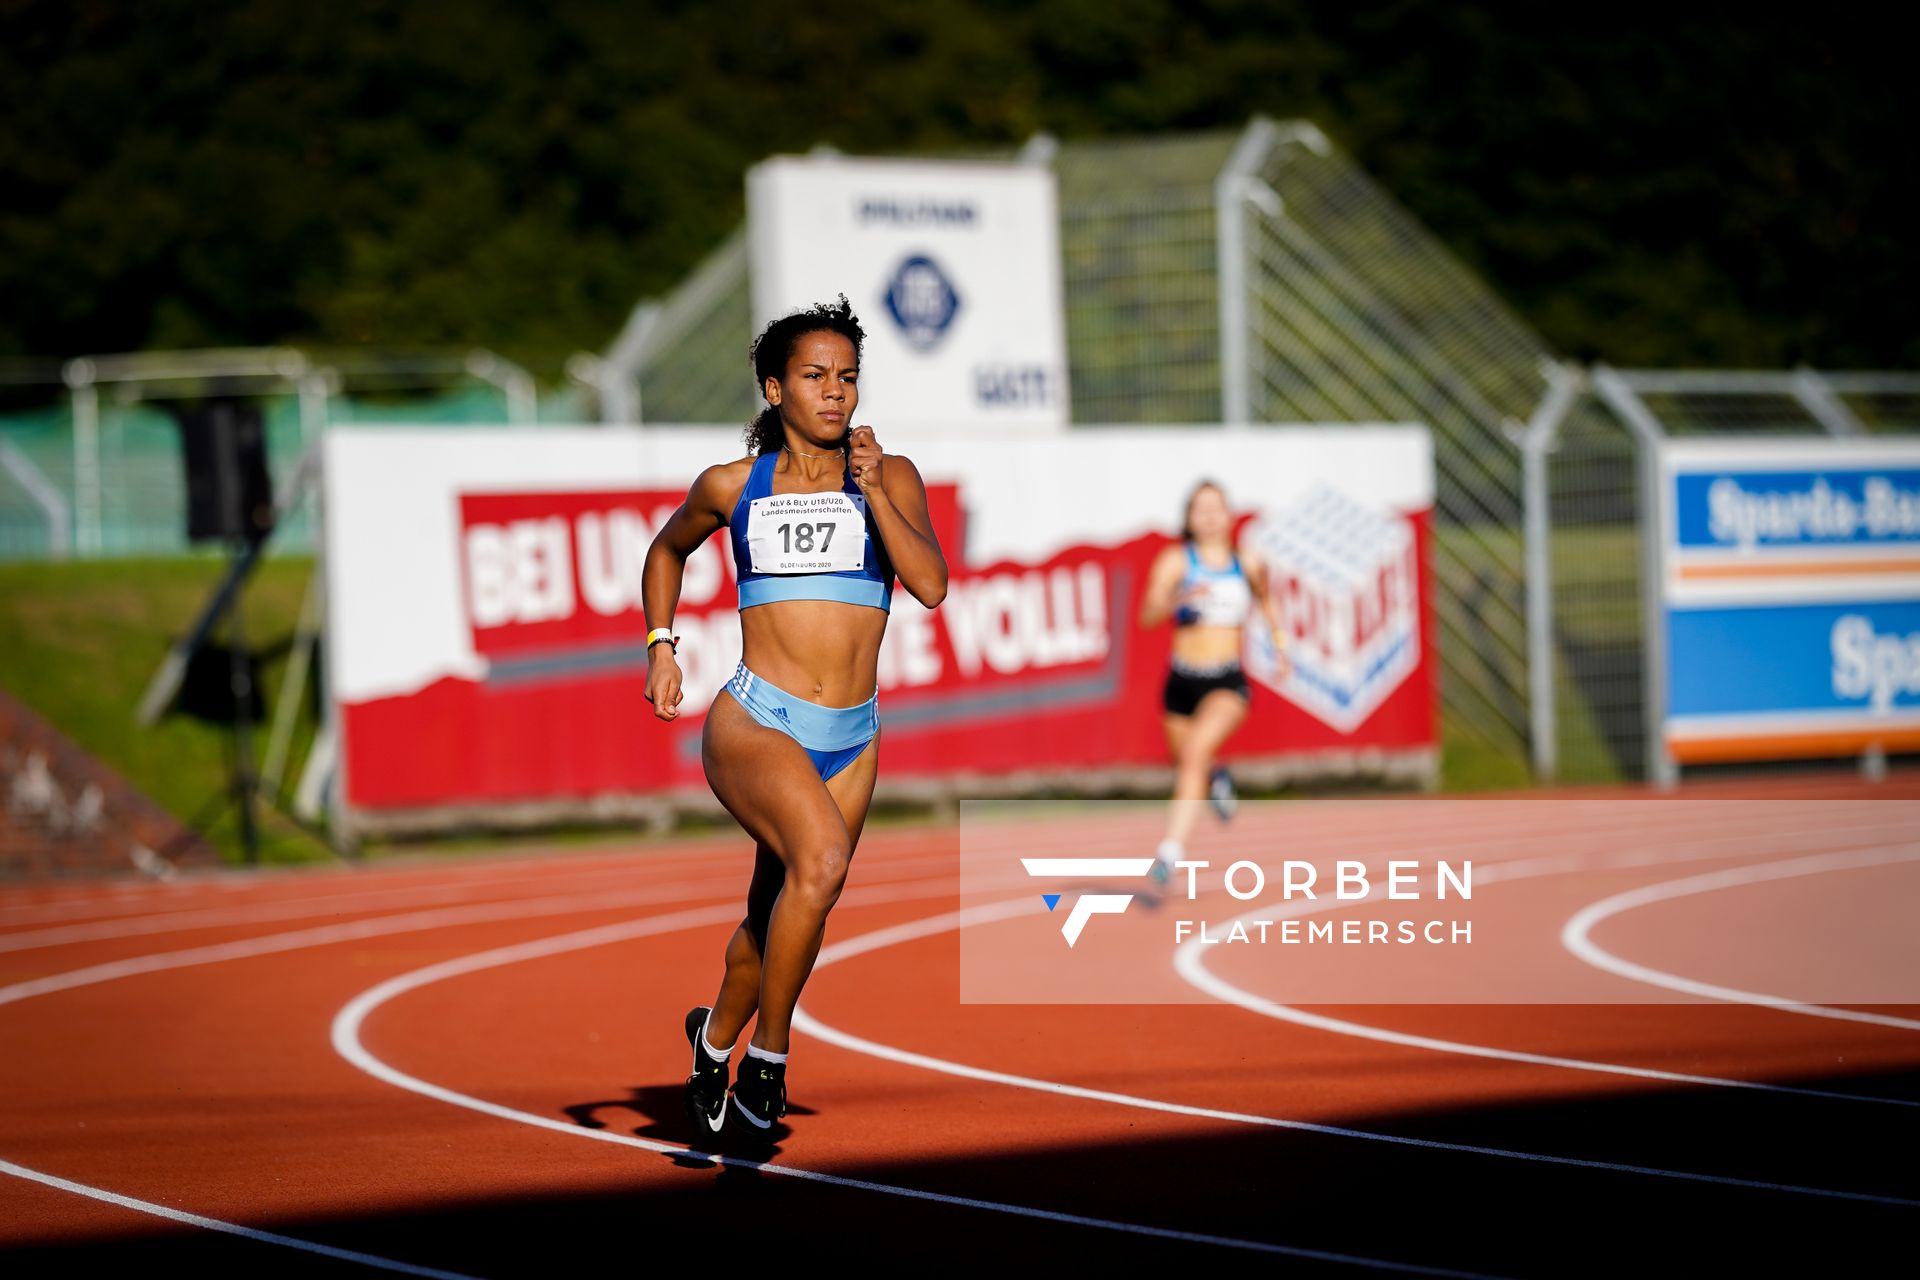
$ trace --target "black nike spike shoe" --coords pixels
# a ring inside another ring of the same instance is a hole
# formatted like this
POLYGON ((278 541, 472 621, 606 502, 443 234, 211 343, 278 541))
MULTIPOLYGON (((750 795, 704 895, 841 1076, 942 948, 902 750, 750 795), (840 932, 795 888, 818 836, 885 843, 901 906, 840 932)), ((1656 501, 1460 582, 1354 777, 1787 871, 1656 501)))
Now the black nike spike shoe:
POLYGON ((733 1109, 750 1127, 751 1135, 765 1139, 769 1135, 775 1122, 786 1114, 785 1063, 777 1063, 749 1055, 743 1057, 733 1088, 733 1109))
POLYGON ((697 1132, 708 1134, 720 1134, 725 1121, 728 1092, 728 1064, 726 1060, 714 1060, 703 1047, 701 1041, 710 1009, 697 1006, 686 1015, 685 1030, 693 1055, 692 1071, 687 1080, 686 1105, 697 1132))

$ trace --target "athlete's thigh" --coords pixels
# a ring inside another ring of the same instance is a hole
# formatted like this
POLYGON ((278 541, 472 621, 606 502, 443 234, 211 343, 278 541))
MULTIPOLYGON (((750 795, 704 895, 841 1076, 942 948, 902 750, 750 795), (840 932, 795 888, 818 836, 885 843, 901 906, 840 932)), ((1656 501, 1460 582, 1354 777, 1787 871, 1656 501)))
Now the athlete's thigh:
POLYGON ((1170 754, 1177 760, 1184 750, 1187 739, 1191 731, 1193 720, 1192 716, 1167 713, 1163 715, 1163 727, 1170 754))
POLYGON ((849 854, 858 842, 868 813, 877 776, 877 761, 879 738, 878 733, 856 759, 825 784, 844 822, 849 836, 849 854))
POLYGON ((1217 689, 1205 695, 1196 708, 1190 733, 1192 746, 1210 753, 1228 738, 1246 718, 1249 705, 1247 699, 1232 690, 1217 689))
POLYGON ((790 866, 795 852, 847 840, 847 827, 805 750, 790 737, 759 724, 730 694, 723 692, 714 699, 703 733, 703 765, 715 795, 749 834, 790 866))

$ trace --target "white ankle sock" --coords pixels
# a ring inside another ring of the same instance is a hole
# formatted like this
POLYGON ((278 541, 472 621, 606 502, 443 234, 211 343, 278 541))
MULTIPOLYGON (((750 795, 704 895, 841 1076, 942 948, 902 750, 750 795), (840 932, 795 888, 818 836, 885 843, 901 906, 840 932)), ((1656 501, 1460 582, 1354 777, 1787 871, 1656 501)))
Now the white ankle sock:
POLYGON ((716 1061, 724 1063, 730 1059, 731 1046, 724 1050, 713 1047, 707 1039, 706 1031, 711 1019, 711 1010, 703 1024, 700 1036, 701 1047, 706 1054, 716 1061))
POLYGON ((784 1064, 788 1058, 788 1053, 775 1053, 750 1043, 746 1051, 748 1057, 756 1058, 776 1063, 784 1064))
POLYGON ((1170 839, 1162 839, 1156 851, 1156 857, 1161 861, 1170 865, 1184 858, 1185 854, 1184 847, 1179 843, 1170 839))

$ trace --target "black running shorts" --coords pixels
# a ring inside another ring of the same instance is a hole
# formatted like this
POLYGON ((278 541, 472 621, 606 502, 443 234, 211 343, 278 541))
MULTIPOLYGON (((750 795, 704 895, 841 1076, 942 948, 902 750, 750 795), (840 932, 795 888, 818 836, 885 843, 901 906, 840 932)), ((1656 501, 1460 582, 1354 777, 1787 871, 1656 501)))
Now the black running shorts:
POLYGON ((1192 716, 1202 699, 1215 690, 1229 690, 1250 701, 1250 687, 1242 669, 1237 663, 1217 670, 1201 672, 1183 670, 1177 667, 1170 669, 1163 690, 1163 707, 1169 715, 1192 716))

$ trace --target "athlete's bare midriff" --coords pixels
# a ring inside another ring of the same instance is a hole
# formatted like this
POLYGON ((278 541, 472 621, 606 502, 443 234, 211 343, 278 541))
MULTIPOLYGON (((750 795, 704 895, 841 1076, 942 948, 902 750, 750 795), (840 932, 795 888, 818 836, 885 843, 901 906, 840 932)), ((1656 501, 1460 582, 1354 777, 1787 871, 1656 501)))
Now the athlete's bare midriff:
POLYGON ((742 661, 758 677, 796 697, 830 707, 856 706, 874 695, 877 685, 877 658, 888 615, 881 609, 826 600, 787 600, 754 606, 741 611, 742 661))
POLYGON ((1237 627, 1188 624, 1175 627, 1171 647, 1172 660, 1184 665, 1198 667, 1214 666, 1240 660, 1243 628, 1237 627))

